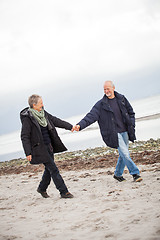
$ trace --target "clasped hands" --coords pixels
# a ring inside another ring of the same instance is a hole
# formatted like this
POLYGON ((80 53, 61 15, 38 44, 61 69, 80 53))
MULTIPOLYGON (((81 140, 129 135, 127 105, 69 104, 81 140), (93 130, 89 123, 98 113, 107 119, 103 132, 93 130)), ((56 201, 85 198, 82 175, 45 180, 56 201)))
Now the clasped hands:
POLYGON ((77 125, 73 126, 71 130, 72 132, 75 131, 79 131, 80 129, 80 125, 77 125))

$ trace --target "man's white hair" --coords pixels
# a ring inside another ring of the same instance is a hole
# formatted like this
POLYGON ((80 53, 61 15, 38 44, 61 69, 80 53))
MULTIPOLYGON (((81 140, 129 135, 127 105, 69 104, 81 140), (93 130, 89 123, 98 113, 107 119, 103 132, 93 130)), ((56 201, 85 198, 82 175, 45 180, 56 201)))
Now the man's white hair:
POLYGON ((110 80, 108 80, 104 82, 104 85, 108 83, 110 83, 112 87, 115 87, 114 83, 110 80))

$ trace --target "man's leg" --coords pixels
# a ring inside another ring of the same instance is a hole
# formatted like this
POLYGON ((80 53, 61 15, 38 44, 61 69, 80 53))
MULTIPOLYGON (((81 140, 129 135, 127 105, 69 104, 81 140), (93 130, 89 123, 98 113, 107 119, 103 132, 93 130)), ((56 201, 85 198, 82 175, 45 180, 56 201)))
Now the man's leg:
POLYGON ((116 167, 115 172, 114 171, 115 176, 119 177, 122 176, 125 166, 125 164, 122 157, 119 155, 119 156, 116 167))
MULTIPOLYGON (((139 170, 135 164, 130 157, 129 151, 128 148, 128 133, 126 132, 122 133, 118 133, 119 148, 118 146, 118 148, 119 154, 123 160, 124 164, 126 165, 128 169, 130 174, 133 175, 139 175, 139 170)), ((119 166, 121 167, 120 169, 122 170, 123 165, 119 166)))

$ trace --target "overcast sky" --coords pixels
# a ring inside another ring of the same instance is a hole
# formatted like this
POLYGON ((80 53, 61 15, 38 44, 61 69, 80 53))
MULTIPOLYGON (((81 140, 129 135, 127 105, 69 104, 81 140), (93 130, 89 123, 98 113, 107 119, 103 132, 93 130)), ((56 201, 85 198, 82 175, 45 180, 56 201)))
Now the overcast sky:
POLYGON ((113 80, 118 91, 126 95, 129 100, 150 96, 160 93, 160 0, 88 0, 14 0, 0 0, 0 79, 1 83, 0 92, 0 110, 1 125, 0 134, 6 133, 17 130, 20 126, 19 115, 19 111, 27 106, 27 100, 30 95, 34 93, 42 95, 47 110, 58 117, 65 118, 84 113, 90 110, 94 103, 103 96, 103 82, 109 79, 113 80))

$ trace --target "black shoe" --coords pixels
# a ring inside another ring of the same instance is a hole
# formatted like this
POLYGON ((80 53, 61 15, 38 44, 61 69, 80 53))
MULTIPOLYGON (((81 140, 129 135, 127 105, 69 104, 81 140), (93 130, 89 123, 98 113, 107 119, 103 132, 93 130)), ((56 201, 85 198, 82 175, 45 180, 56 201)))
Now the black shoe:
POLYGON ((46 193, 48 192, 44 191, 46 192, 42 191, 41 190, 38 186, 37 192, 41 194, 42 196, 42 197, 47 198, 51 197, 46 193))
POLYGON ((69 192, 65 193, 63 193, 61 194, 61 198, 73 198, 74 196, 69 192))
POLYGON ((135 174, 133 175, 133 179, 135 182, 139 182, 143 180, 142 177, 137 174, 135 174))
POLYGON ((118 176, 114 175, 113 177, 120 182, 125 181, 126 181, 125 177, 124 179, 123 176, 118 176))

